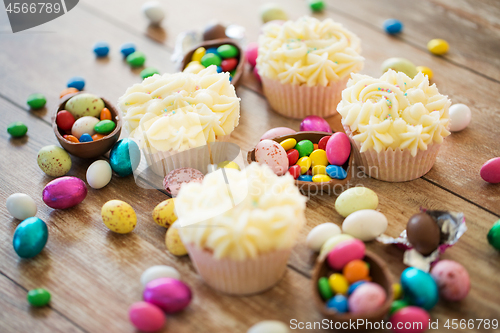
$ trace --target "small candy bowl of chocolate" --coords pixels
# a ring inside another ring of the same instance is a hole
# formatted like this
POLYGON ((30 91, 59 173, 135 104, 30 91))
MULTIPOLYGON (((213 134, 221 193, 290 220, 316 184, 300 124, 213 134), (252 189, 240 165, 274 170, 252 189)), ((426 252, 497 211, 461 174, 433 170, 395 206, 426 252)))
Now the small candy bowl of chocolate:
POLYGON ((349 329, 349 322, 357 322, 357 320, 364 320, 364 322, 380 322, 389 311, 393 300, 392 278, 386 264, 376 255, 366 251, 364 243, 357 239, 350 239, 337 244, 329 253, 319 258, 313 272, 312 280, 313 296, 315 304, 324 317, 335 322, 335 329, 349 329))
POLYGON ((211 65, 217 65, 217 72, 229 72, 231 82, 236 88, 243 73, 245 58, 240 46, 232 39, 226 38, 209 40, 203 42, 186 53, 182 62, 180 70, 190 72, 196 73, 211 65))
POLYGON ((117 109, 107 100, 89 93, 79 92, 81 93, 72 94, 65 96, 61 99, 60 104, 53 118, 53 128, 55 135, 62 147, 72 155, 83 158, 94 158, 104 154, 110 150, 119 138, 122 126, 121 118, 117 109))

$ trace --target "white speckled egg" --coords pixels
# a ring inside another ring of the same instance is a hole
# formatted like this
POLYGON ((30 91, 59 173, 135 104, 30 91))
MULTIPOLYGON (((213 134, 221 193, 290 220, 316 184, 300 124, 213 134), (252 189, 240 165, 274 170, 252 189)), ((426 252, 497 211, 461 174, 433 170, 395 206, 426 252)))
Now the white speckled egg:
POLYGON ((161 5, 158 1, 150 1, 146 3, 142 6, 142 10, 144 14, 152 24, 158 24, 164 19, 165 15, 165 13, 161 5))
POLYGON ((325 242, 330 238, 337 235, 341 234, 341 228, 334 223, 328 222, 319 225, 313 228, 309 233, 306 239, 306 245, 314 251, 319 251, 325 242))
POLYGON ((96 124, 100 121, 98 118, 91 116, 86 116, 80 118, 76 120, 72 127, 71 132, 72 135, 79 139, 85 132, 91 136, 95 134, 94 128, 96 124))
POLYGON ((87 116, 99 117, 100 113, 105 106, 104 101, 100 98, 92 94, 86 93, 80 93, 69 99, 65 106, 66 110, 70 112, 76 119, 87 116))
POLYGON ((359 210, 366 209, 376 209, 379 203, 377 194, 372 190, 365 187, 357 187, 359 186, 348 189, 339 195, 335 202, 335 208, 339 214, 345 217, 354 212, 359 210))
POLYGON ((289 333, 290 331, 287 325, 280 321, 274 320, 265 320, 267 321, 262 321, 252 326, 247 332, 248 333, 289 333))
POLYGON ((160 278, 172 278, 180 281, 180 273, 174 268, 170 266, 162 265, 157 265, 151 267, 144 271, 142 275, 140 280, 142 285, 144 286, 151 281, 160 278))
POLYGON ((37 212, 37 207, 35 201, 31 197, 26 194, 22 193, 16 193, 11 195, 7 198, 6 205, 7 209, 12 216, 20 220, 24 220, 30 217, 34 217, 37 212))
POLYGON ((87 182, 91 187, 95 189, 99 189, 105 187, 110 181, 112 177, 112 171, 111 167, 107 161, 101 160, 97 160, 91 164, 87 170, 86 174, 86 178, 87 182))
POLYGON ((387 229, 388 223, 387 219, 383 213, 370 209, 363 209, 355 212, 349 215, 343 222, 342 227, 343 232, 363 241, 370 241, 381 235, 387 229))
POLYGON ((467 105, 463 104, 454 104, 449 107, 450 125, 450 131, 455 132, 460 131, 464 129, 470 124, 471 118, 471 110, 467 105))

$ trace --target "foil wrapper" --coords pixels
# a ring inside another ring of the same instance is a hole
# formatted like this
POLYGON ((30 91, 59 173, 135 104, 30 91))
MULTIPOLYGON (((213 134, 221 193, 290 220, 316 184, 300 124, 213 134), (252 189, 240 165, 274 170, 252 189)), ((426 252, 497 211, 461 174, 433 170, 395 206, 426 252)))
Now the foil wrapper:
POLYGON ((421 209, 421 211, 430 215, 439 226, 441 233, 441 239, 440 244, 436 250, 429 255, 425 256, 415 250, 409 242, 407 238, 406 230, 403 231, 398 238, 393 238, 383 234, 377 238, 378 241, 385 244, 393 244, 404 250, 405 250, 403 261, 406 265, 420 269, 424 271, 429 272, 431 265, 439 259, 441 253, 442 253, 449 247, 453 246, 467 230, 464 214, 459 212, 454 212, 431 210, 421 209))

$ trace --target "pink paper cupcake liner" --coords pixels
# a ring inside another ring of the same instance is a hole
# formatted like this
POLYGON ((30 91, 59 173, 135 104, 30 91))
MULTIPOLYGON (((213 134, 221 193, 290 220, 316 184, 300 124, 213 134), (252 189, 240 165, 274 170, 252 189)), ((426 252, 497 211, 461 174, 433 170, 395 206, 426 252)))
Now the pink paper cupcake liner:
POLYGON ((266 97, 271 106, 276 112, 285 116, 300 119, 310 115, 315 115, 326 118, 337 114, 337 105, 341 100, 341 95, 346 86, 349 76, 337 82, 332 82, 327 86, 316 86, 310 87, 304 84, 300 85, 283 84, 278 80, 262 77, 263 90, 266 97))
POLYGON ((215 290, 228 294, 241 296, 260 293, 272 287, 279 282, 285 273, 291 249, 284 249, 275 251, 261 255, 254 259, 249 259, 238 261, 226 258, 222 259, 215 259, 210 251, 200 249, 196 246, 191 244, 186 246, 190 257, 193 262, 196 269, 205 282, 215 290))
POLYGON ((344 125, 344 129, 346 133, 350 138, 351 144, 355 146, 354 153, 355 163, 364 170, 361 170, 370 177, 389 182, 401 182, 413 180, 421 177, 431 170, 434 164, 441 145, 436 143, 428 145, 428 149, 424 151, 419 149, 415 156, 412 156, 409 149, 389 149, 377 153, 374 149, 370 149, 362 153, 360 151, 361 147, 361 143, 354 140, 349 126, 344 125))

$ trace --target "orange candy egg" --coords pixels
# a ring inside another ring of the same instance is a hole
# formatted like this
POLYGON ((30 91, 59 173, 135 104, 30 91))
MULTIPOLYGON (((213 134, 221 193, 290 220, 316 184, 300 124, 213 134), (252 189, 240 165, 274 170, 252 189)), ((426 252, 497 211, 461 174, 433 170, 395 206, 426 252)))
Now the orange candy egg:
POLYGON ((79 141, 75 136, 71 135, 65 135, 62 137, 68 141, 76 143, 79 143, 79 141))
POLYGON ((314 150, 317 150, 318 148, 318 144, 313 144, 314 150))
POLYGON ((71 94, 79 92, 79 90, 75 88, 66 88, 68 89, 64 89, 60 94, 60 98, 62 98, 67 95, 70 94, 71 94))
POLYGON ((364 261, 360 260, 353 260, 344 266, 343 270, 343 274, 349 283, 353 283, 358 281, 361 280, 366 280, 368 279, 369 271, 368 265, 364 261))
POLYGON ((106 108, 103 108, 100 114, 100 120, 112 120, 112 116, 110 110, 106 108))
POLYGON ((96 141, 101 139, 105 137, 107 135, 101 134, 95 133, 97 134, 92 135, 93 142, 94 141, 96 141))

